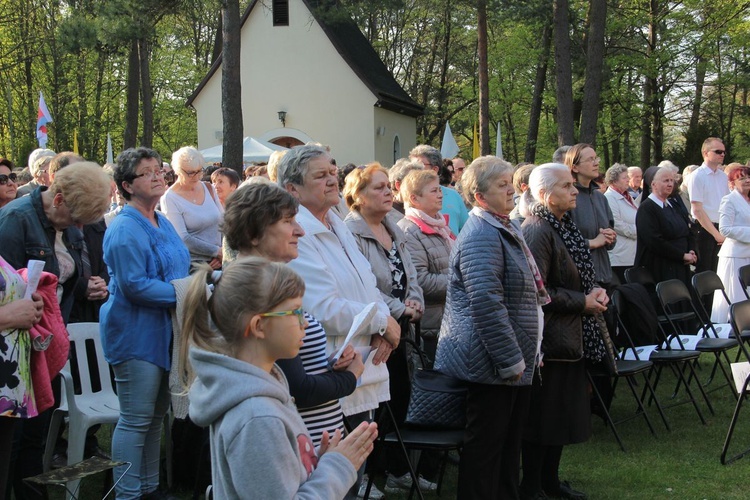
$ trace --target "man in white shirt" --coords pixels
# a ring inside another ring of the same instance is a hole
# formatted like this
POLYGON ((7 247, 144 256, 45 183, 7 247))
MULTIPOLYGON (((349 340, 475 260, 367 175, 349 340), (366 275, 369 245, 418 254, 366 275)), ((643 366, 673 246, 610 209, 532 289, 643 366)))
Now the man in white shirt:
POLYGON ((693 218, 700 224, 696 245, 698 256, 698 261, 696 265, 696 273, 708 270, 716 271, 718 262, 718 251, 725 238, 720 233, 718 227, 720 202, 725 195, 729 194, 728 181, 727 175, 719 167, 723 164, 726 152, 722 139, 711 137, 704 141, 701 149, 704 162, 688 179, 688 190, 693 218))

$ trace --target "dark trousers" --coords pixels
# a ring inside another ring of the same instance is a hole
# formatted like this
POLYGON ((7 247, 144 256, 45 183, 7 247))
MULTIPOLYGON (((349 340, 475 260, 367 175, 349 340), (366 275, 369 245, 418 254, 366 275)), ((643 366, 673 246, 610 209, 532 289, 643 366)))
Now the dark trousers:
POLYGON ((467 425, 464 446, 459 466, 457 498, 464 499, 519 499, 519 487, 521 439, 531 397, 531 387, 478 384, 470 384, 467 397, 467 425))
POLYGON ((523 478, 520 489, 525 497, 532 498, 539 494, 542 490, 550 496, 555 496, 561 486, 558 473, 563 447, 559 445, 544 445, 523 441, 523 478))
POLYGON ((11 453, 13 441, 14 428, 17 419, 8 417, 0 417, 0 492, 3 498, 11 496, 6 493, 7 479, 8 481, 11 459, 11 453))
MULTIPOLYGON (((697 236, 696 247, 696 251, 698 258, 696 265, 696 273, 710 270, 716 273, 718 264, 718 254, 720 247, 713 236, 701 227, 697 236)), ((710 312, 712 308, 713 294, 709 294, 702 299, 706 310, 710 312)), ((718 229, 718 224, 713 225, 718 229)))

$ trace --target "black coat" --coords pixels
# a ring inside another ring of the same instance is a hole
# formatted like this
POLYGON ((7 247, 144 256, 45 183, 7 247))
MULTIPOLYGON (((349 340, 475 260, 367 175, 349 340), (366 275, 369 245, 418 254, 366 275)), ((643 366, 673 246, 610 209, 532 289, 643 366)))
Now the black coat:
POLYGON ((551 299, 550 303, 543 307, 544 313, 544 325, 542 347, 545 360, 577 360, 583 358, 582 316, 585 306, 585 295, 578 270, 562 239, 547 221, 532 215, 525 220, 522 226, 524 237, 533 255, 551 299))
POLYGON ((663 281, 671 279, 680 279, 690 288, 690 268, 683 263, 684 254, 694 249, 694 242, 688 219, 679 207, 662 208, 655 202, 648 198, 641 202, 636 215, 637 241, 635 266, 643 266, 651 272, 657 283, 663 281))

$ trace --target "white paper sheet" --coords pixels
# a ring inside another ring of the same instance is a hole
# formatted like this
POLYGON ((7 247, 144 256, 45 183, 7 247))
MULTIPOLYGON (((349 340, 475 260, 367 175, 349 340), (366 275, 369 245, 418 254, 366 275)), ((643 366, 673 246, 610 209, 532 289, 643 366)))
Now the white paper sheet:
MULTIPOLYGON (((360 335, 369 325, 377 311, 377 303, 374 302, 369 304, 358 314, 354 318, 349 331, 340 349, 330 358, 329 363, 331 367, 336 363, 343 353, 346 348, 356 336, 360 335)), ((367 352, 362 352, 363 356, 363 360, 366 360, 369 353, 369 346, 367 346, 367 352)))
POLYGON ((31 299, 32 294, 36 292, 42 271, 43 271, 45 265, 45 261, 35 260, 29 260, 27 264, 27 284, 24 296, 25 299, 31 299))
POLYGON ((742 390, 745 382, 747 378, 750 374, 750 362, 739 362, 735 363, 731 363, 731 367, 734 381, 736 388, 737 393, 740 393, 742 390))

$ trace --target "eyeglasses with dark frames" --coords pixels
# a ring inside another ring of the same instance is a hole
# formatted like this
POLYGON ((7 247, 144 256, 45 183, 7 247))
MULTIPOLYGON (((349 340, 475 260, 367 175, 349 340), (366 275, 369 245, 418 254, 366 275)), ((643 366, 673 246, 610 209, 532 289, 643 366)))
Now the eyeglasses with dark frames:
POLYGON ((200 169, 192 171, 184 170, 183 168, 182 173, 188 177, 195 177, 195 176, 203 174, 203 169, 200 169))
POLYGON ((156 170, 148 170, 134 176, 133 179, 136 179, 142 177, 150 177, 148 178, 153 179, 159 176, 164 176, 165 174, 164 170, 163 169, 160 169, 156 170))
POLYGON ((724 150, 712 150, 712 152, 718 155, 725 155, 726 153, 726 151, 724 150))
POLYGON ((17 181, 17 174, 15 173, 12 173, 8 174, 0 174, 0 185, 5 185, 10 181, 14 183, 18 182, 17 181))

